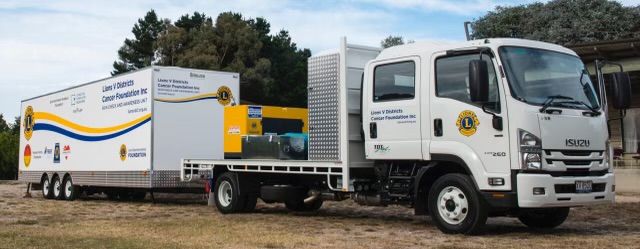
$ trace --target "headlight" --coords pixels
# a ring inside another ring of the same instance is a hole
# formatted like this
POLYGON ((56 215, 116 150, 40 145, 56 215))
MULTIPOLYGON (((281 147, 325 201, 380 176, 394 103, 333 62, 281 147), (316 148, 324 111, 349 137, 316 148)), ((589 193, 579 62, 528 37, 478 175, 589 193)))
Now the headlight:
POLYGON ((542 162, 542 158, 541 154, 542 150, 541 140, 536 136, 524 130, 519 129, 519 144, 521 159, 521 168, 525 170, 541 170, 542 162))

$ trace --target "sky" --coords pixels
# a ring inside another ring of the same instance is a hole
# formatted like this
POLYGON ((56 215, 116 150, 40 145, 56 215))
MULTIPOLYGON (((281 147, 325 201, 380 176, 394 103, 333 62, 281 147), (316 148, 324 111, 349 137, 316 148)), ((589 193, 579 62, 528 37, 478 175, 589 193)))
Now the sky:
MULTIPOLYGON (((514 5, 533 2, 533 0, 518 1, 476 0, 351 0, 347 1, 325 0, 321 1, 299 0, 147 0, 75 1, 67 0, 45 1, 17 0, 0 0, 0 111, 8 121, 19 115, 21 100, 68 87, 108 77, 112 69, 112 64, 117 58, 117 51, 126 38, 132 38, 131 28, 149 9, 154 9, 159 16, 174 21, 184 14, 190 14, 196 11, 215 17, 221 12, 230 11, 242 13, 246 17, 264 17, 270 22, 272 33, 283 29, 287 30, 300 48, 309 48, 313 53, 338 47, 340 37, 346 36, 349 43, 378 46, 382 39, 390 35, 400 35, 406 39, 418 41, 460 41, 465 39, 463 23, 479 17, 498 6, 514 5)), ((625 0, 624 5, 640 5, 640 0, 625 0)))

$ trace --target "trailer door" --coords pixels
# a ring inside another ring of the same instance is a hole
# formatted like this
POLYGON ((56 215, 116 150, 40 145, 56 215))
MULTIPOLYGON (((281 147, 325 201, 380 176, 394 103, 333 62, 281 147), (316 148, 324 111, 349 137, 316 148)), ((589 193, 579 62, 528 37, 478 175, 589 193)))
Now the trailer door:
POLYGON ((368 85, 365 100, 368 104, 363 113, 364 117, 363 122, 366 139, 366 150, 368 159, 422 159, 421 134, 421 129, 419 116, 420 112, 420 61, 418 57, 405 57, 396 59, 375 62, 370 65, 371 72, 367 76, 368 85))

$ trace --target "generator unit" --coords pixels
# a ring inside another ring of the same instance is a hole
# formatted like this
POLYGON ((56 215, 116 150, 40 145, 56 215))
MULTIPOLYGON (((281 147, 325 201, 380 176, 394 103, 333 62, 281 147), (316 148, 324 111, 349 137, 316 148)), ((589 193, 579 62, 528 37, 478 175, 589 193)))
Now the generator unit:
POLYGON ((242 157, 242 140, 243 136, 252 135, 283 135, 287 133, 308 133, 308 112, 306 108, 279 107, 273 106, 238 105, 236 106, 227 106, 224 110, 224 157, 228 159, 238 159, 242 157))

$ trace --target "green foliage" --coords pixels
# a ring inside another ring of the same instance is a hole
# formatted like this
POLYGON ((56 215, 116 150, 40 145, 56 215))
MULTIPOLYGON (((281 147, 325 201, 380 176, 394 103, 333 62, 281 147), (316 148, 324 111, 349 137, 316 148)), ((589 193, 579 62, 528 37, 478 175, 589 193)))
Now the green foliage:
POLYGON ((0 113, 0 179, 16 179, 18 170, 19 139, 20 120, 17 116, 15 123, 11 125, 7 125, 7 123, 3 117, 0 113))
POLYGON ((546 3, 537 3, 512 7, 499 7, 474 21, 472 25, 472 38, 477 39, 496 37, 513 37, 544 41, 564 45, 568 45, 589 42, 640 37, 640 7, 626 7, 615 1, 599 0, 554 0, 546 3))
POLYGON ((390 35, 381 41, 381 47, 383 48, 387 48, 399 45, 401 45, 405 44, 404 38, 401 36, 392 36, 390 35))
POLYGON ((165 23, 159 19, 154 10, 150 10, 145 16, 144 18, 139 19, 132 29, 135 39, 125 39, 124 44, 118 51, 119 61, 115 61, 113 64, 114 69, 111 74, 114 75, 145 67, 151 65, 155 60, 155 53, 154 46, 159 34, 165 30, 165 23))
POLYGON ((243 18, 241 14, 229 12, 222 13, 214 20, 202 13, 196 12, 192 15, 183 15, 175 23, 165 22, 165 32, 161 32, 155 43, 156 64, 158 65, 238 72, 241 76, 240 83, 242 102, 248 102, 266 105, 291 106, 306 107, 307 58, 312 55, 309 49, 298 49, 286 30, 282 30, 275 35, 270 35, 270 25, 265 18, 247 19, 243 18))

